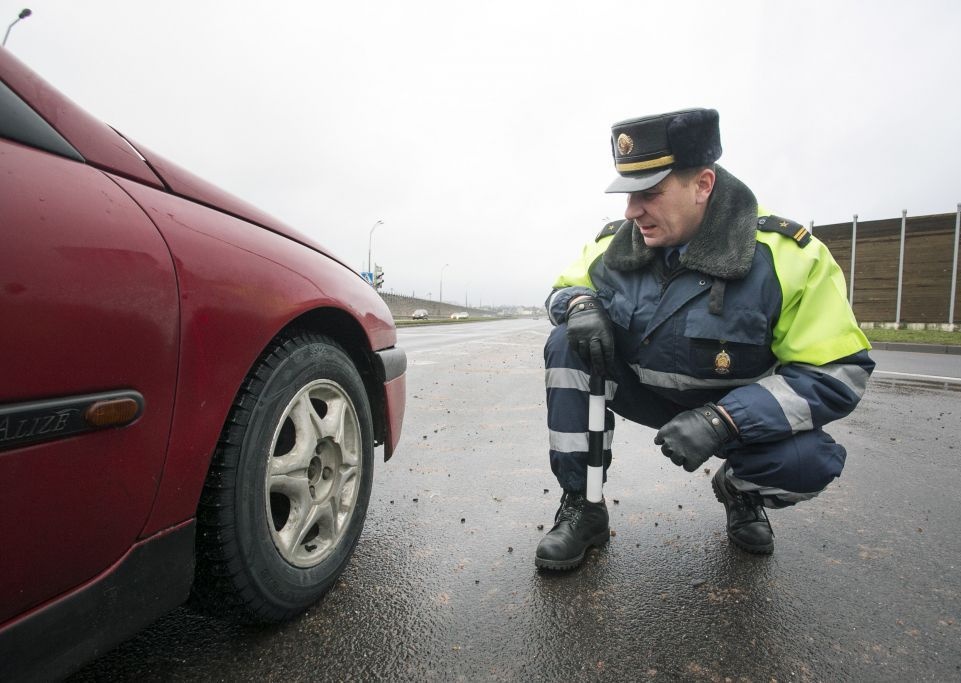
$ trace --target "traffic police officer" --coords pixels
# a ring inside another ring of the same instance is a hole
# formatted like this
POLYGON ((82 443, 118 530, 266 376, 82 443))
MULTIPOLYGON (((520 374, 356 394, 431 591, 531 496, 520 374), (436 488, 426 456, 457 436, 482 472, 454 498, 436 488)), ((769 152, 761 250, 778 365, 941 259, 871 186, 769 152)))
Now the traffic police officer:
POLYGON ((605 477, 615 414, 659 430, 654 441, 673 463, 692 473, 713 455, 725 459, 711 481, 716 496, 726 509, 728 539, 747 552, 766 554, 773 552, 773 533, 765 511, 812 499, 840 474, 847 452, 823 430, 823 426, 850 413, 859 402, 874 365, 867 352, 870 348, 847 302, 843 274, 825 246, 800 225, 760 209, 750 188, 714 162, 722 155, 717 111, 692 109, 619 122, 612 127, 612 148, 618 176, 606 191, 628 194, 626 220, 607 224, 556 282, 546 305, 554 328, 545 346, 550 464, 564 492, 554 525, 537 546, 535 564, 546 569, 570 569, 580 564, 588 547, 608 541, 609 527, 606 505, 585 499, 588 428, 588 374, 592 366, 605 373, 607 407, 604 439, 605 477))

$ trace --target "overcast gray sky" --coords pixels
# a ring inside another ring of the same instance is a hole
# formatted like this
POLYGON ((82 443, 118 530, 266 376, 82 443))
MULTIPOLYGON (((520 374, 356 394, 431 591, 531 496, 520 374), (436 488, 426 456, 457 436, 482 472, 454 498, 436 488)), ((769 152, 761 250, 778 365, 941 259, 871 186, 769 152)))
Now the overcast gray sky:
POLYGON ((898 216, 952 212, 961 198, 957 156, 961 146, 961 2, 947 1, 720 2, 431 0, 328 2, 33 0, 1 1, 3 30, 24 5, 35 13, 14 27, 6 47, 60 89, 115 128, 315 237, 358 271, 366 268, 371 225, 382 219, 373 236, 373 259, 384 267, 387 290, 437 298, 442 274, 445 300, 472 304, 540 304, 556 277, 607 219, 623 215, 624 197, 602 193, 614 175, 609 144, 609 127, 616 120, 694 106, 719 109, 724 150, 720 163, 751 186, 764 206, 807 225, 898 216))

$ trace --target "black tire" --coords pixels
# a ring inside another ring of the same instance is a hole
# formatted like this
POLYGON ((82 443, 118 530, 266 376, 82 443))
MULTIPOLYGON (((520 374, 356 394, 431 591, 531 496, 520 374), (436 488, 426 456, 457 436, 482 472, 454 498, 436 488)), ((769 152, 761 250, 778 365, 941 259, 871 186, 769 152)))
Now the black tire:
POLYGON ((286 620, 306 609, 328 591, 348 562, 364 525, 373 477, 373 433, 370 407, 361 377, 346 353, 331 339, 311 332, 276 338, 249 373, 235 401, 221 435, 200 500, 197 535, 197 569, 191 601, 205 612, 249 623, 273 623, 286 620), (331 432, 337 423, 341 427, 340 444, 331 432))

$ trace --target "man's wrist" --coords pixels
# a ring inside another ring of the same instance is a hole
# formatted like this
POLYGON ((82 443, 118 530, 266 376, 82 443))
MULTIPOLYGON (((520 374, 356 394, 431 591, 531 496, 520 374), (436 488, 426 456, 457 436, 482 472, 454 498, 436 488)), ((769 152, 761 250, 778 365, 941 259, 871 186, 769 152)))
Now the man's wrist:
POLYGON ((739 433, 737 426, 733 420, 730 415, 723 406, 716 404, 715 405, 716 410, 721 417, 721 418, 725 420, 727 424, 735 435, 739 433))
POLYGON ((572 298, 568 304, 567 311, 568 318, 573 312, 583 310, 586 308, 599 308, 596 297, 592 295, 582 294, 572 298))
POLYGON ((568 304, 568 311, 575 305, 582 302, 590 300, 594 298, 592 295, 581 294, 576 296, 572 298, 568 304))
POLYGON ((579 300, 572 301, 567 310, 567 317, 569 321, 573 315, 588 311, 599 311, 603 310, 599 301, 594 296, 585 296, 579 298, 579 300))

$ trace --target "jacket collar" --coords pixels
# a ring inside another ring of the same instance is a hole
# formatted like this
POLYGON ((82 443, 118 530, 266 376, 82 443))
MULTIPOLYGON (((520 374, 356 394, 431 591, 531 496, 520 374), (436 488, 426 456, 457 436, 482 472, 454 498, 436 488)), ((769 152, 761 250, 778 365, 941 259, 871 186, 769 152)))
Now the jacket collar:
MULTIPOLYGON (((680 259, 680 264, 685 268, 723 279, 742 279, 750 270, 756 245, 757 203, 755 196, 747 186, 720 166, 716 166, 716 180, 701 227, 680 259)), ((617 231, 604 255, 604 264, 613 270, 626 271, 647 268, 656 257, 660 258, 660 251, 646 246, 640 233, 631 221, 625 221, 617 231)))

